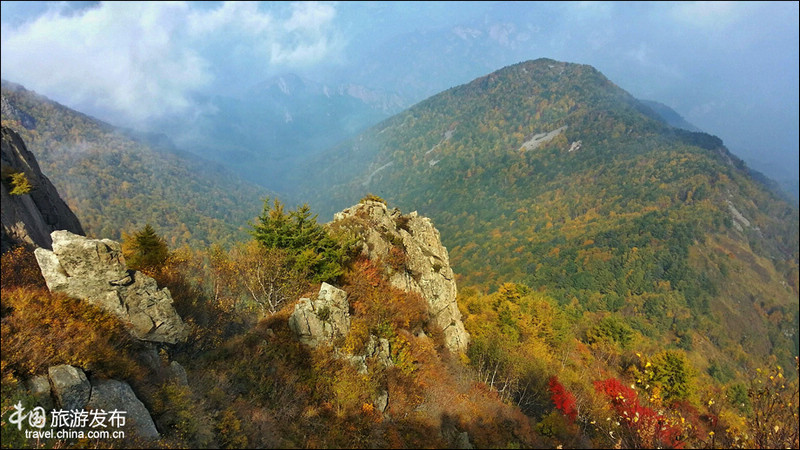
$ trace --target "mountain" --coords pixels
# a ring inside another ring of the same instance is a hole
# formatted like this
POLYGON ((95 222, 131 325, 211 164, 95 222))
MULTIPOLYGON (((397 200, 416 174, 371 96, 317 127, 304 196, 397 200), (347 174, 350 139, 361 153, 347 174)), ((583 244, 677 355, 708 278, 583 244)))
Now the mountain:
POLYGON ((680 128, 688 131, 697 132, 703 132, 699 128, 688 122, 674 110, 665 104, 651 100, 644 100, 640 99, 639 101, 653 110, 661 119, 674 128, 680 128))
POLYGON ((51 248, 50 232, 57 230, 67 230, 77 234, 83 234, 82 228, 77 218, 62 199, 50 181, 41 171, 35 157, 26 147, 19 135, 12 130, 2 126, 2 253, 20 244, 35 247, 51 248))
POLYGON ((170 245, 176 247, 186 243, 201 244, 230 242, 247 237, 244 228, 248 220, 256 216, 268 191, 246 182, 220 166, 174 148, 164 136, 146 135, 116 128, 106 123, 72 110, 13 83, 2 81, 2 124, 19 133, 70 207, 76 214, 88 235, 118 240, 123 232, 131 233, 149 223, 164 235, 170 245))
POLYGON ((246 90, 242 95, 207 98, 197 101, 207 106, 190 118, 183 117, 164 122, 158 129, 178 140, 182 147, 191 149, 193 153, 226 166, 249 181, 276 191, 295 193, 304 175, 295 170, 309 159, 324 150, 401 110, 407 103, 396 95, 350 83, 332 85, 320 83, 287 72, 269 79, 246 90))
POLYGON ((505 281, 523 283, 581 311, 606 311, 624 316, 643 334, 674 341, 686 348, 725 349, 727 365, 739 366, 732 356, 739 345, 756 359, 777 353, 786 365, 797 348, 798 242, 798 210, 751 176, 751 171, 714 136, 676 128, 590 66, 541 59, 513 65, 433 96, 331 150, 306 168, 318 185, 307 194, 324 216, 371 192, 404 209, 416 208, 436 223, 462 284, 492 290, 505 281))
MULTIPOLYGON (((676 128, 589 66, 539 59, 511 66, 437 95, 355 137, 303 169, 324 209, 353 204, 322 226, 307 205, 287 212, 281 202, 265 203, 249 240, 226 248, 185 237, 193 245, 170 259, 164 241, 148 226, 127 245, 53 232, 54 252, 7 251, 2 258, 2 410, 14 411, 2 433, 4 446, 28 447, 30 427, 18 418, 44 411, 123 408, 130 420, 124 438, 107 441, 118 447, 259 448, 320 447, 347 448, 692 448, 709 447, 796 448, 798 443, 797 376, 782 366, 797 364, 798 210, 777 197, 713 136, 676 128), (371 194, 356 202, 351 197, 372 190, 392 202, 371 194), (70 278, 84 291, 63 290, 70 278), (126 297, 121 311, 117 294, 146 294, 126 297), (395 204, 420 210, 404 214, 395 204)), ((52 167, 80 180, 71 189, 97 188, 74 201, 109 227, 124 225, 104 204, 135 188, 143 198, 125 205, 126 216, 208 221, 208 209, 247 199, 225 194, 248 185, 220 183, 209 168, 189 181, 190 169, 200 168, 161 136, 118 130, 11 85, 3 86, 3 123, 20 128, 52 159, 52 167), (128 182, 126 190, 106 186, 128 182)), ((208 231, 209 239, 236 239, 214 223, 190 223, 193 235, 208 231)), ((64 448, 85 444, 84 436, 74 429, 46 444, 64 448)), ((3 182, 22 196, 28 188, 19 175, 3 182)), ((47 433, 63 424, 51 421, 47 433)))
MULTIPOLYGON (((775 193, 796 206, 798 201, 798 182, 789 175, 785 173, 785 169, 780 169, 777 164, 771 164, 765 161, 751 158, 745 158, 751 176, 770 189, 775 193), (780 174, 783 173, 784 177, 775 177, 775 174, 780 174), (766 173, 774 174, 772 178, 764 174, 766 173)), ((665 104, 656 101, 639 99, 640 102, 650 108, 664 121, 672 127, 694 132, 701 132, 703 131, 687 121, 674 110, 665 104)))

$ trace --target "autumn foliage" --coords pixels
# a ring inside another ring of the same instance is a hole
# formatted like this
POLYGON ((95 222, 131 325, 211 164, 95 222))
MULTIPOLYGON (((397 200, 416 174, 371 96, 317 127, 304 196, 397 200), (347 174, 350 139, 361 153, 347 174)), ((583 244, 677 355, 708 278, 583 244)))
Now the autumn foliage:
POLYGON ((11 369, 18 375, 26 376, 38 373, 50 366, 61 364, 69 364, 91 370, 99 374, 125 379, 140 375, 139 368, 135 360, 130 356, 135 347, 135 342, 130 336, 124 324, 108 313, 85 302, 41 289, 17 288, 2 290, 2 307, 3 311, 2 330, 3 366, 11 369))
POLYGON ((634 389, 625 385, 616 378, 610 378, 594 382, 595 389, 606 397, 617 417, 616 418, 622 428, 622 445, 637 448, 683 448, 685 444, 681 439, 682 431, 680 427, 672 423, 668 418, 652 409, 641 404, 634 389))
POLYGON ((572 393, 565 389, 555 376, 550 378, 548 384, 551 395, 551 400, 557 409, 563 413, 570 421, 572 424, 576 419, 578 413, 576 407, 575 399, 572 393))
POLYGON ((0 278, 0 286, 5 289, 16 287, 28 287, 45 288, 45 282, 33 252, 23 246, 19 246, 3 254, 0 260, 0 273, 3 275, 0 278))

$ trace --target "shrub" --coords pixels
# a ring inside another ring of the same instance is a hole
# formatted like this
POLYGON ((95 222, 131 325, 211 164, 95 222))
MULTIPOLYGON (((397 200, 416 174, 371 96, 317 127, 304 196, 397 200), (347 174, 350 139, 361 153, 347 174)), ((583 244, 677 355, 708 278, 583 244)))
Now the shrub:
POLYGON ((551 399, 556 408, 573 423, 577 417, 576 403, 573 394, 565 389, 555 376, 550 378, 548 385, 551 395, 551 399))
POLYGON ((412 233, 412 232, 409 226, 410 218, 410 217, 400 215, 402 216, 397 216, 395 219, 396 228, 398 229, 402 229, 410 233, 412 233))
POLYGON ((144 228, 131 236, 124 235, 123 252, 127 264, 131 269, 138 270, 151 274, 164 266, 169 256, 169 249, 164 239, 158 235, 150 224, 146 224, 144 228))
POLYGON ((19 172, 11 176, 11 185, 13 186, 10 192, 11 195, 22 195, 30 193, 33 187, 27 178, 24 172, 19 172))
POLYGON ((369 193, 363 197, 359 202, 360 203, 364 203, 368 201, 371 201, 383 203, 385 205, 387 205, 387 202, 382 198, 374 194, 370 193, 369 193))
POLYGON ((4 166, 2 169, 2 181, 8 186, 10 195, 22 195, 30 193, 32 191, 33 187, 26 175, 25 172, 15 170, 8 166, 4 166))
POLYGON ((286 249, 289 258, 288 265, 300 273, 310 273, 314 282, 333 281, 343 274, 348 252, 347 245, 334 239, 325 228, 317 223, 317 215, 313 214, 307 204, 285 214, 283 204, 275 198, 272 206, 266 197, 262 213, 252 227, 251 233, 257 242, 269 249, 286 249))
POLYGON ((45 288, 46 284, 33 252, 23 246, 19 246, 7 252, 0 257, 0 288, 7 289, 18 287, 45 288))
POLYGON ((82 301, 39 289, 18 288, 2 291, 2 308, 7 312, 2 323, 2 358, 4 366, 23 376, 29 376, 56 364, 70 364, 111 378, 126 379, 142 376, 142 370, 130 355, 136 343, 127 331, 125 325, 115 317, 95 306, 82 301))
POLYGON ((682 431, 680 427, 672 423, 668 418, 652 409, 640 404, 637 393, 631 388, 622 384, 618 379, 610 378, 605 380, 594 382, 595 390, 606 396, 617 416, 617 422, 621 423, 623 444, 635 448, 661 448, 665 446, 673 448, 682 448, 686 444, 682 439, 682 431))

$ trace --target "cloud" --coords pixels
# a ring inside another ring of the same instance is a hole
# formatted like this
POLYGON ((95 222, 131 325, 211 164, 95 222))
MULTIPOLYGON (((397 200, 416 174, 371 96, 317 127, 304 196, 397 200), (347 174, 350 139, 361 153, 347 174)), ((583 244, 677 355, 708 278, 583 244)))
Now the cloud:
POLYGON ((259 4, 251 2, 222 3, 213 7, 197 6, 182 2, 104 2, 92 8, 70 12, 63 4, 52 4, 43 15, 16 27, 4 22, 2 29, 2 76, 76 108, 85 108, 89 113, 110 114, 125 125, 138 125, 165 116, 188 113, 199 107, 194 99, 198 93, 209 90, 215 83, 240 84, 251 83, 276 71, 291 70, 333 58, 342 47, 334 26, 336 11, 332 5, 312 2, 281 4, 284 11, 263 11, 259 4))
POLYGON ((673 18, 682 23, 702 28, 725 28, 734 24, 745 18, 749 9, 748 5, 740 2, 722 1, 698 1, 696 2, 681 2, 675 3, 671 9, 670 14, 673 18))
POLYGON ((283 32, 280 37, 271 45, 271 61, 276 64, 284 64, 292 66, 304 67, 321 61, 329 55, 336 55, 344 48, 344 40, 337 34, 330 31, 329 26, 336 16, 336 12, 332 5, 313 2, 296 3, 289 19, 282 24, 283 32))

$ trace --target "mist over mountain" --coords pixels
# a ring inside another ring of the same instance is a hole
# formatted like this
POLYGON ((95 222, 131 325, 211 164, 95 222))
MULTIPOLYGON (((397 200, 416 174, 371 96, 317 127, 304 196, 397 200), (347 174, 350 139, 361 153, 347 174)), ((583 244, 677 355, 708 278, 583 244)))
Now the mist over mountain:
POLYGON ((133 4, 91 3, 31 4, 3 3, 3 78, 20 83, 66 105, 124 127, 163 132, 183 148, 224 163, 229 162, 250 179, 270 188, 293 189, 296 182, 285 180, 305 154, 314 154, 344 138, 338 127, 361 129, 432 95, 508 65, 541 57, 593 65, 636 97, 662 102, 703 131, 722 137, 732 152, 797 195, 798 166, 797 40, 785 37, 797 35, 795 3, 659 3, 630 5, 621 3, 474 2, 456 7, 447 3, 305 3, 133 4), (312 99, 301 95, 292 98, 262 97, 275 105, 270 107, 252 97, 261 85, 291 73, 310 83, 327 86, 329 93, 355 89, 381 99, 380 106, 359 94, 312 99), (251 138, 238 127, 252 118, 253 125, 269 123, 270 127, 248 128, 251 138), (229 143, 219 134, 224 130, 231 135, 229 143), (332 115, 338 126, 325 126, 332 115), (90 33, 107 36, 103 39, 91 39, 90 33), (156 39, 167 32, 169 40, 156 39))
POLYGON ((3 254, 1 259, 2 373, 0 380, 3 448, 236 448, 798 448, 800 441, 799 381, 800 324, 800 209, 797 199, 797 3, 631 2, 2 2, 3 254), (113 434, 87 439, 81 417, 123 410, 128 420, 113 434))
POLYGON ((173 246, 190 243, 232 241, 247 235, 242 229, 246 221, 256 216, 262 199, 270 192, 246 181, 219 165, 204 161, 194 154, 179 150, 169 139, 162 135, 118 128, 54 102, 20 85, 2 80, 3 124, 18 132, 71 209, 75 212, 88 235, 119 239, 122 233, 130 233, 148 223, 159 229, 173 246))
POLYGON ((177 145, 205 158, 224 165, 249 181, 290 196, 296 193, 297 184, 303 182, 303 175, 296 170, 301 163, 350 136, 402 109, 405 103, 399 96, 353 84, 329 85, 313 81, 287 72, 264 81, 235 96, 214 96, 203 100, 204 108, 192 116, 171 118, 156 125, 154 129, 173 137, 177 145))

